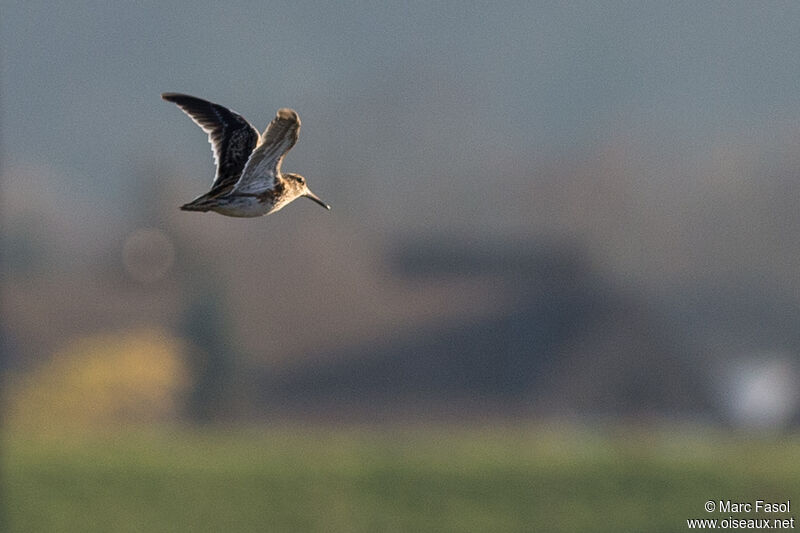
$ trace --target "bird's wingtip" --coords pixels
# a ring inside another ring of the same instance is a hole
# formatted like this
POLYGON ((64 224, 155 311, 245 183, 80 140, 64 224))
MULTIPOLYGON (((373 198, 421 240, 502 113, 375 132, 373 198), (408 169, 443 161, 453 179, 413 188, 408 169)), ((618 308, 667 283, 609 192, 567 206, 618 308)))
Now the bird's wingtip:
POLYGON ((290 108, 280 108, 277 112, 277 117, 280 119, 299 120, 299 117, 296 111, 290 108))
POLYGON ((173 101, 177 98, 178 98, 182 96, 185 96, 180 93, 170 92, 164 92, 160 95, 163 100, 169 101, 173 101))

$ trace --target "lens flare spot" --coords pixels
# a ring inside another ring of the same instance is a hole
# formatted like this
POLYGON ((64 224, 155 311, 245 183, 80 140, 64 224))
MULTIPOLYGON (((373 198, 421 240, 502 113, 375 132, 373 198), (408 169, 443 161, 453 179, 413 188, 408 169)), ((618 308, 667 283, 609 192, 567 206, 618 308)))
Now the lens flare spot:
POLYGON ((166 233, 156 228, 139 228, 130 233, 126 239, 122 251, 122 257, 125 270, 132 279, 140 283, 149 284, 163 279, 171 269, 175 258, 175 252, 173 242, 166 233))

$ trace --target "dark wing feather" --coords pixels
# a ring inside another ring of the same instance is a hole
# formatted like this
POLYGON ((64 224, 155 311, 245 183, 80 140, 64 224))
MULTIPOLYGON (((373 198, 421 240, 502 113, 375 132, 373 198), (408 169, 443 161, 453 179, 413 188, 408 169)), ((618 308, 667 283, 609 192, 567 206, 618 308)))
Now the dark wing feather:
POLYGON ((258 131, 246 120, 241 116, 225 107, 202 99, 187 95, 175 93, 165 93, 161 95, 164 100, 175 103, 199 126, 208 134, 208 138, 211 145, 217 170, 216 176, 212 185, 212 189, 225 188, 234 184, 239 180, 246 163, 257 143, 259 138, 258 131))
POLYGON ((240 179, 235 188, 241 190, 271 188, 280 174, 280 167, 285 156, 298 140, 301 123, 298 115, 294 110, 287 108, 281 108, 261 137, 257 146, 250 156, 240 179))

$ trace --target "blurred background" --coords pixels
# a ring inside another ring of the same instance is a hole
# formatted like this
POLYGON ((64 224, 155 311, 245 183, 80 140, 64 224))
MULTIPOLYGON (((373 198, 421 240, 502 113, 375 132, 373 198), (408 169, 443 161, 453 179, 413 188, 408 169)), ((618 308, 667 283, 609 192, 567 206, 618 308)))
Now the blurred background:
POLYGON ((11 2, 0 9, 2 158, 2 352, 4 415, 3 524, 18 531, 257 530, 266 522, 283 531, 527 531, 547 521, 549 530, 676 530, 711 498, 798 496, 800 324, 800 5, 792 2, 659 3, 417 3, 207 2, 179 3, 11 2), (244 219, 181 212, 176 207, 208 190, 215 170, 206 136, 177 107, 158 98, 165 91, 185 92, 231 107, 262 131, 280 106, 298 109, 304 127, 283 168, 303 174, 332 212, 301 200, 270 218, 244 219))

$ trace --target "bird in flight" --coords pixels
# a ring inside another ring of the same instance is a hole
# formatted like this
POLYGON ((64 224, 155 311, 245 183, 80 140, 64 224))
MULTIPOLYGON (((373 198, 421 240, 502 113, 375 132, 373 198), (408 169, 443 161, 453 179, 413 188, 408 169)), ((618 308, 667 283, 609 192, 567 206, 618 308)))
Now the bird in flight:
POLYGON ((207 135, 212 148, 217 171, 210 191, 181 206, 181 210, 206 212, 213 211, 230 217, 255 217, 274 213, 301 196, 311 199, 327 209, 331 208, 309 189, 304 177, 298 174, 281 172, 281 164, 286 154, 297 142, 301 123, 298 114, 290 108, 281 108, 262 135, 240 115, 225 107, 193 96, 175 93, 162 93, 162 98, 178 105, 207 135))

